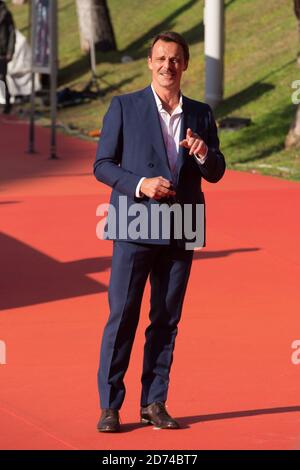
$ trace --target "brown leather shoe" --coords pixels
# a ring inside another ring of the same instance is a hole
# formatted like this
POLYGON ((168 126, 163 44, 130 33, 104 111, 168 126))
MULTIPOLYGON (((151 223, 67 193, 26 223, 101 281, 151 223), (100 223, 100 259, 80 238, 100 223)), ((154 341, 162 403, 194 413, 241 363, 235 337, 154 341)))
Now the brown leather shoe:
POLYGON ((103 409, 102 412, 100 419, 97 425, 97 430, 100 432, 120 432, 120 426, 119 411, 115 409, 103 409))
POLYGON ((145 407, 141 407, 141 422, 147 424, 153 424, 156 428, 165 429, 176 429, 180 428, 179 423, 170 416, 166 410, 164 403, 160 402, 155 402, 145 407))

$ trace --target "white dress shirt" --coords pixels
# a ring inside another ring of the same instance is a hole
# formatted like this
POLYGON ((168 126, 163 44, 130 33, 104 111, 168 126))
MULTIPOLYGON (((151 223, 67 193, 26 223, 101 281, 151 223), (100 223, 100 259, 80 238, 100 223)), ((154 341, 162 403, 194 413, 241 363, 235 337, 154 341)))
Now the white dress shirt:
MULTIPOLYGON (((161 101, 161 100, 155 91, 153 85, 151 85, 158 111, 164 141, 169 163, 173 181, 175 182, 177 178, 177 174, 176 167, 178 155, 182 121, 183 121, 182 98, 182 94, 180 93, 179 103, 171 115, 165 110, 161 101)), ((200 166, 204 163, 207 157, 207 151, 205 155, 200 157, 194 154, 197 162, 200 166)), ((142 177, 136 188, 136 197, 142 197, 140 190, 141 185, 145 177, 142 177)))

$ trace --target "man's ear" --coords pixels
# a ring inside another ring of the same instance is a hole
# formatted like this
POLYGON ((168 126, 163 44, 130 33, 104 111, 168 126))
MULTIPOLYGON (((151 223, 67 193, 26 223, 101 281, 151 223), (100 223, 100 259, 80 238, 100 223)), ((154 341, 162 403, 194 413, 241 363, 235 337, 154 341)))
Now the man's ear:
POLYGON ((153 69, 152 65, 152 61, 151 57, 148 56, 147 63, 148 61, 148 67, 151 71, 153 69))
POLYGON ((186 61, 185 66, 183 70, 186 71, 188 67, 188 61, 187 63, 186 61))

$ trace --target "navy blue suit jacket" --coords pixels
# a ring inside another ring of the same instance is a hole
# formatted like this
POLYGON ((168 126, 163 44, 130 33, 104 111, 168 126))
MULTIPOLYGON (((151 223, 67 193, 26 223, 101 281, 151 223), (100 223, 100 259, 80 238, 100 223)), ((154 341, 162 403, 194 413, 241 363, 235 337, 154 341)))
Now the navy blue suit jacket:
MULTIPOLYGON (((120 197, 126 195, 128 208, 133 204, 139 203, 150 209, 150 204, 162 204, 163 200, 159 201, 145 197, 141 199, 136 198, 135 194, 138 183, 143 176, 148 178, 162 176, 171 181, 172 177, 162 133, 157 107, 151 85, 141 91, 114 97, 105 116, 96 154, 96 160, 94 164, 94 173, 97 179, 113 188, 110 202, 118 214, 120 197)), ((219 148, 219 142, 216 125, 210 108, 207 104, 196 101, 183 96, 183 118, 181 130, 181 139, 185 139, 187 127, 194 131, 204 140, 208 147, 208 154, 205 163, 201 166, 196 162, 195 157, 189 155, 188 149, 180 147, 177 163, 177 181, 172 181, 176 191, 176 197, 173 202, 177 202, 181 205, 189 204, 195 208, 197 204, 205 204, 204 195, 201 189, 201 182, 202 178, 210 182, 215 183, 221 179, 225 170, 225 159, 219 148)), ((170 239, 145 239, 141 238, 130 241, 147 243, 170 244, 170 239)), ((112 239, 120 239, 117 228, 116 235, 106 237, 112 239)), ((183 246, 184 236, 182 242, 178 241, 178 246, 183 246)))

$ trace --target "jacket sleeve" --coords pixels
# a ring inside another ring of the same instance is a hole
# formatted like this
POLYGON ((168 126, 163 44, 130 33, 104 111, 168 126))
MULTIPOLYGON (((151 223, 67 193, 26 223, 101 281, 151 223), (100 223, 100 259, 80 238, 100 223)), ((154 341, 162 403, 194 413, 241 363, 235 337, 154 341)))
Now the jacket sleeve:
POLYGON ((218 182, 222 177, 225 171, 226 165, 224 156, 221 152, 219 146, 219 141, 216 124, 213 115, 211 108, 207 104, 208 112, 208 140, 206 143, 208 147, 208 151, 206 160, 202 165, 198 165, 202 174, 203 178, 209 182, 214 183, 218 182))
POLYGON ((119 97, 114 97, 106 114, 104 119, 96 154, 96 159, 94 165, 94 174, 97 179, 120 192, 134 199, 136 188, 142 176, 133 173, 121 167, 123 148, 123 123, 121 103, 119 97))

